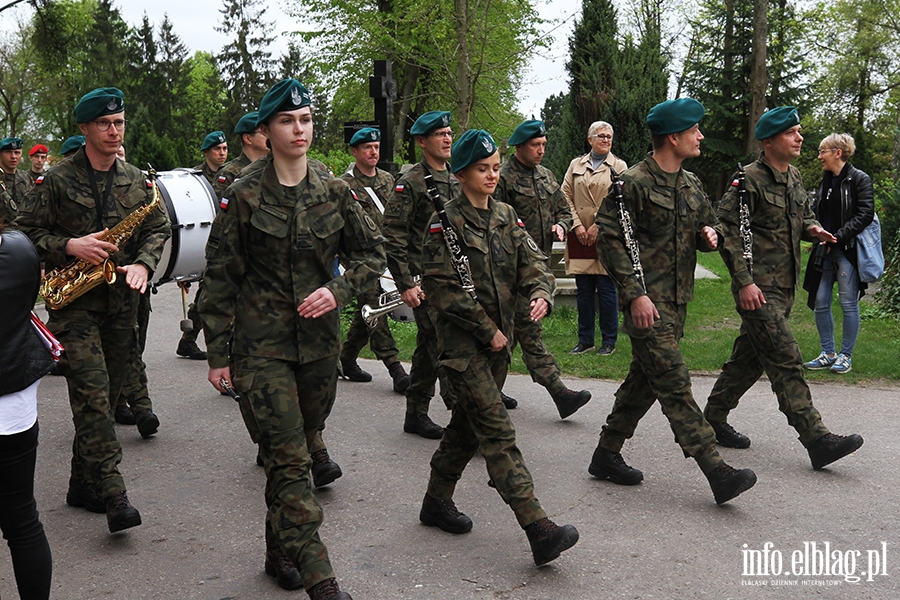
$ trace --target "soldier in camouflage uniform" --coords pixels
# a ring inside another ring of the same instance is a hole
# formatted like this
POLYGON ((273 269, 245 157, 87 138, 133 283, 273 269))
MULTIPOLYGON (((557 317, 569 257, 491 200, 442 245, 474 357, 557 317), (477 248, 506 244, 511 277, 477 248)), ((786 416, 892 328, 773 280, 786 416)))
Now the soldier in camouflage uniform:
POLYGON ((457 509, 452 499, 456 484, 470 460, 479 452, 484 457, 492 484, 511 509, 530 540, 535 564, 545 564, 576 543, 579 532, 571 525, 560 527, 550 521, 535 496, 533 481, 516 443, 515 431, 500 395, 510 360, 510 345, 521 297, 527 298, 530 318, 538 322, 550 311, 553 296, 544 257, 509 205, 491 199, 499 177, 499 152, 488 131, 468 129, 453 146, 452 168, 462 185, 463 195, 458 201, 446 206, 446 221, 433 215, 423 248, 423 285, 436 329, 439 356, 455 396, 451 419, 431 460, 431 475, 420 513, 421 522, 459 535, 472 529, 472 521, 457 509), (449 225, 457 235, 462 254, 467 257, 476 299, 463 286, 442 230, 449 225))
POLYGON ((716 450, 714 429, 706 422, 692 395, 690 376, 678 345, 683 334, 687 303, 692 300, 696 252, 716 250, 720 242, 715 215, 698 178, 681 167, 684 159, 699 156, 702 137, 698 124, 706 110, 694 99, 682 98, 655 105, 646 118, 652 134, 653 150, 644 160, 622 173, 623 206, 630 216, 633 230, 630 235, 638 244, 643 280, 636 270, 625 243, 614 182, 595 219, 599 229, 597 245, 600 258, 617 285, 619 305, 624 315, 623 330, 631 338, 633 356, 628 375, 619 389, 588 469, 592 476, 631 486, 643 480, 643 474, 625 463, 620 453, 625 440, 632 437, 640 419, 658 399, 685 456, 693 457, 707 477, 717 503, 722 504, 755 485, 756 475, 749 469, 738 471, 727 465, 716 450))
MULTIPOLYGON (((398 393, 404 393, 409 386, 410 379, 399 360, 397 347, 390 330, 387 317, 379 318, 375 325, 369 328, 363 319, 360 310, 363 305, 377 306, 381 291, 380 286, 376 285, 361 294, 357 299, 357 307, 341 351, 340 359, 343 376, 352 381, 371 382, 372 376, 360 368, 356 361, 361 350, 368 342, 377 358, 386 366, 393 381, 393 390, 398 393)), ((380 131, 375 128, 363 128, 356 132, 350 140, 351 152, 356 161, 342 177, 350 185, 368 216, 380 227, 383 219, 384 204, 393 189, 394 179, 391 174, 376 167, 380 157, 380 131)))
POLYGON ((340 591, 318 531, 324 515, 312 492, 309 472, 312 461, 308 445, 324 424, 335 399, 340 336, 338 307, 347 304, 359 290, 372 285, 384 268, 383 240, 375 223, 366 216, 346 183, 309 168, 305 158, 314 132, 308 91, 298 81, 288 78, 271 87, 259 107, 259 124, 273 148, 260 169, 237 180, 226 192, 211 231, 206 251, 205 292, 200 309, 208 342, 209 381, 221 392, 223 378, 240 394, 239 407, 252 440, 259 444, 266 474, 266 572, 287 590, 304 586, 313 600, 351 598, 340 591), (337 253, 347 268, 343 276, 332 278, 332 260, 337 253))
POLYGON ((800 240, 835 243, 835 238, 816 221, 798 171, 790 163, 800 155, 803 138, 800 133, 800 118, 795 107, 778 107, 765 113, 756 124, 755 135, 764 148, 758 160, 745 168, 746 199, 752 236, 752 262, 744 258, 737 174, 734 186, 726 193, 718 207, 718 216, 726 240, 720 252, 732 276, 732 290, 742 325, 731 355, 712 389, 704 414, 715 429, 719 443, 727 447, 745 448, 750 446, 750 438, 737 432, 727 422, 728 413, 737 406, 741 397, 763 374, 767 374, 781 410, 798 433, 800 442, 807 448, 813 467, 819 469, 857 450, 864 443, 860 435, 841 436, 830 433, 813 404, 809 388, 805 381, 799 348, 788 324, 800 271, 800 240))
POLYGON ((266 144, 266 137, 259 129, 257 125, 258 112, 254 111, 243 116, 236 124, 234 134, 240 136, 241 146, 241 154, 236 158, 226 163, 216 172, 213 184, 213 188, 218 198, 222 198, 226 189, 231 185, 245 167, 267 155, 269 151, 266 144))
MULTIPOLYGON (((72 469, 67 502, 94 512, 106 512, 111 533, 141 524, 140 513, 128 502, 123 479, 117 468, 123 454, 114 430, 110 400, 118 397, 136 336, 135 322, 139 293, 144 291, 161 254, 169 230, 162 210, 153 210, 120 248, 98 238, 104 229, 114 227, 128 215, 152 201, 151 185, 138 169, 115 159, 126 126, 122 93, 116 88, 101 88, 85 94, 75 108, 75 118, 86 138, 86 144, 39 179, 21 206, 17 225, 29 236, 49 269, 63 266, 77 258, 98 266, 108 257, 116 263, 119 275, 114 285, 101 284, 59 310, 50 310, 48 326, 66 349, 58 367, 67 380, 76 433, 73 448, 72 469)), ((135 405, 138 429, 143 437, 155 434, 160 422, 149 406, 135 405)))
MULTIPOLYGON (((552 171, 540 165, 546 143, 546 130, 541 120, 526 120, 518 126, 507 142, 517 149, 500 168, 500 178, 493 196, 497 200, 511 205, 543 253, 549 271, 553 241, 563 241, 572 223, 572 213, 552 171)), ((568 389, 561 379, 559 365, 543 344, 541 323, 529 318, 529 299, 522 297, 520 303, 514 343, 521 344, 524 362, 534 381, 546 388, 553 398, 561 418, 568 417, 589 401, 592 395, 586 389, 579 392, 568 389)))
POLYGON ((44 174, 48 158, 49 150, 45 144, 35 144, 29 152, 29 158, 32 166, 25 172, 33 185, 38 177, 44 174))
POLYGON ((442 369, 437 366, 434 326, 421 298, 421 288, 413 278, 421 275, 422 237, 435 207, 426 192, 425 175, 430 173, 444 204, 452 204, 460 195, 459 183, 448 169, 447 162, 451 156, 453 132, 450 127, 451 115, 445 111, 430 111, 418 118, 410 130, 423 152, 423 160, 398 179, 386 206, 382 230, 387 240, 386 249, 388 267, 405 304, 413 308, 417 327, 416 348, 413 355, 410 376, 410 384, 406 391, 407 405, 403 431, 431 439, 439 439, 444 430, 427 416, 436 378, 441 376, 441 394, 448 409, 454 402, 442 369))
POLYGON ((9 137, 0 140, 0 179, 6 194, 2 200, 6 202, 9 220, 14 219, 19 205, 33 185, 30 177, 22 170, 18 169, 22 155, 23 139, 15 137, 9 137))
POLYGON ((209 182, 211 186, 215 185, 216 177, 217 173, 227 161, 228 153, 228 146, 225 135, 222 131, 213 131, 206 136, 200 147, 201 152, 204 156, 204 162, 194 167, 194 171, 201 171, 203 176, 209 182))

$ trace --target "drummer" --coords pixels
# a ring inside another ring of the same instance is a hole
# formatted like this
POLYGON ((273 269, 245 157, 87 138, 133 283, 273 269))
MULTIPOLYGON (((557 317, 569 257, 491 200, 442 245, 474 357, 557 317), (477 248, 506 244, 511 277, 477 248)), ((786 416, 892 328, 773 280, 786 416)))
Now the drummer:
MULTIPOLYGON (((403 394, 409 386, 410 379, 398 357, 398 351, 386 317, 379 318, 375 325, 370 329, 363 320, 360 309, 364 305, 377 306, 381 290, 377 285, 363 291, 357 298, 357 307, 340 354, 340 361, 343 378, 357 382, 369 382, 373 378, 356 363, 360 351, 368 342, 375 356, 384 363, 393 381, 394 392, 403 394)), ((356 161, 341 178, 347 181, 366 213, 381 228, 384 206, 394 186, 394 180, 392 174, 377 167, 380 157, 380 132, 378 128, 367 127, 355 132, 350 141, 350 151, 356 161)))

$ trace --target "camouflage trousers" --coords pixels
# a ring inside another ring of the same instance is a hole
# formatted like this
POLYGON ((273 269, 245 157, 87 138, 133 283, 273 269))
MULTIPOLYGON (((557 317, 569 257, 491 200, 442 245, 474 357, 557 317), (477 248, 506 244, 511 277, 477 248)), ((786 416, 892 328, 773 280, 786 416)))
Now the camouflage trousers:
POLYGON ((380 293, 376 287, 374 290, 360 295, 357 299, 357 308, 340 353, 340 361, 345 362, 355 361, 358 357, 361 350, 369 343, 374 355, 387 366, 399 362, 396 344, 389 328, 387 315, 380 317, 374 327, 368 327, 362 317, 361 312, 362 306, 366 304, 377 306, 380 293))
POLYGON ((183 333, 182 340, 189 342, 196 342, 203 327, 198 307, 201 302, 201 296, 203 293, 203 282, 201 279, 197 284, 197 290, 195 294, 194 301, 188 306, 187 318, 192 322, 192 329, 183 333))
POLYGON ((66 378, 75 431, 71 469, 71 479, 88 482, 102 499, 127 489, 117 467, 122 458, 122 450, 114 429, 111 399, 119 396, 125 376, 129 371, 128 361, 137 342, 134 311, 115 315, 69 307, 49 311, 48 327, 66 349, 58 364, 60 372, 66 378))
POLYGON ((305 364, 257 357, 234 356, 232 371, 234 384, 241 397, 240 410, 251 439, 258 444, 266 475, 265 501, 268 508, 266 523, 266 547, 280 547, 298 566, 306 589, 334 576, 325 545, 320 539, 318 531, 323 519, 323 511, 312 491, 310 468, 312 463, 309 449, 330 412, 336 395, 337 355, 305 364))
POLYGON ((152 410, 152 403, 149 396, 146 366, 142 358, 145 348, 151 308, 149 288, 145 293, 140 295, 137 311, 137 330, 136 343, 129 360, 127 372, 119 395, 113 405, 113 410, 121 403, 126 403, 134 413, 147 409, 152 410))
POLYGON ((481 353, 475 356, 464 371, 460 372, 447 368, 446 373, 456 399, 449 424, 445 428, 442 439, 431 460, 431 472, 427 493, 434 498, 444 500, 452 498, 456 485, 468 463, 479 449, 485 460, 489 476, 503 500, 513 510, 520 525, 524 527, 546 516, 535 496, 532 477, 516 444, 515 430, 499 394, 507 375, 509 355, 506 351, 481 353))
POLYGON ((445 369, 438 365, 437 334, 433 320, 425 304, 421 304, 413 310, 417 327, 416 347, 412 356, 410 374, 410 384, 406 392, 407 404, 407 414, 427 414, 430 402, 435 392, 435 382, 439 377, 441 384, 441 395, 448 409, 452 407, 455 401, 451 387, 446 377, 445 369))
POLYGON ((620 452, 626 440, 632 437, 640 420, 657 400, 671 427, 676 440, 686 455, 694 458, 703 472, 707 473, 723 462, 715 447, 715 433, 704 417, 693 396, 689 372, 680 350, 679 342, 683 335, 686 305, 658 302, 656 306, 660 317, 649 330, 635 328, 629 309, 624 310, 623 329, 632 340, 632 359, 628 374, 615 395, 615 402, 600 435, 600 446, 614 452, 620 452))
POLYGON ((545 348, 542 337, 542 323, 530 320, 530 299, 519 296, 515 324, 514 343, 521 346, 524 363, 528 369, 533 381, 547 389, 552 395, 565 390, 565 386, 561 380, 559 367, 554 356, 545 348))
POLYGON ((766 303, 754 311, 746 311, 740 308, 736 295, 737 310, 743 320, 740 332, 734 343, 732 352, 713 388, 704 412, 708 420, 726 421, 730 411, 737 407, 742 396, 765 372, 771 383, 771 387, 777 398, 780 410, 786 415, 788 423, 798 432, 801 443, 807 447, 829 432, 822 422, 821 415, 813 405, 810 390, 803 375, 802 359, 798 344, 789 326, 788 321, 794 300, 794 289, 763 288, 766 303))

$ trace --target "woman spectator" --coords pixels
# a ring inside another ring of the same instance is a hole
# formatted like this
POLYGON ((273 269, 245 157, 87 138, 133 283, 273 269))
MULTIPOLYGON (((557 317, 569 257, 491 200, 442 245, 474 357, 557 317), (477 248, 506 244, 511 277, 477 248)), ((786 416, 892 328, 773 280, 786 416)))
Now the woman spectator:
POLYGON ((874 219, 874 198, 871 177, 848 163, 855 150, 854 139, 848 134, 832 133, 819 143, 818 158, 825 173, 817 189, 813 207, 817 219, 825 230, 832 232, 838 243, 817 246, 811 254, 803 286, 809 294, 808 304, 814 311, 822 352, 818 357, 803 364, 809 370, 829 370, 835 373, 848 373, 851 369, 851 359, 860 326, 859 299, 867 286, 859 280, 857 268, 856 238, 874 219), (831 310, 834 283, 838 283, 838 295, 843 315, 843 329, 840 353, 836 354, 833 317, 831 310))
POLYGON ((5 230, 5 224, 0 221, 0 304, 3 308, 3 317, 0 321, 0 483, 0 527, 10 549, 19 596, 23 600, 49 599, 52 568, 51 551, 37 511, 33 491, 39 427, 37 421, 37 390, 40 378, 52 369, 54 360, 31 325, 31 311, 37 298, 40 279, 40 261, 29 239, 19 231, 5 230))
POLYGON ((595 294, 599 296, 599 321, 602 338, 600 347, 595 351, 600 355, 610 355, 615 351, 618 329, 618 317, 617 296, 615 285, 598 258, 596 247, 598 229, 595 223, 596 213, 609 189, 611 181, 610 166, 621 174, 627 167, 626 163, 611 153, 613 129, 609 123, 598 121, 590 125, 588 132, 588 141, 591 146, 591 152, 572 160, 564 178, 562 189, 568 201, 573 217, 573 227, 568 237, 565 254, 566 274, 574 274, 576 285, 576 303, 578 314, 578 343, 570 352, 576 355, 590 350, 594 347, 595 329, 594 320, 596 303, 595 294))

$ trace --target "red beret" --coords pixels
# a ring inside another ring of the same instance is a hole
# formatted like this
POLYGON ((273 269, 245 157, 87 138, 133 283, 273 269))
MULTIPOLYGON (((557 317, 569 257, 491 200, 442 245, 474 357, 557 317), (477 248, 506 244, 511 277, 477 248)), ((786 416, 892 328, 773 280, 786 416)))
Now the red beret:
POLYGON ((48 154, 49 150, 47 146, 42 144, 38 144, 33 146, 29 152, 29 157, 30 157, 37 153, 41 153, 48 154))

